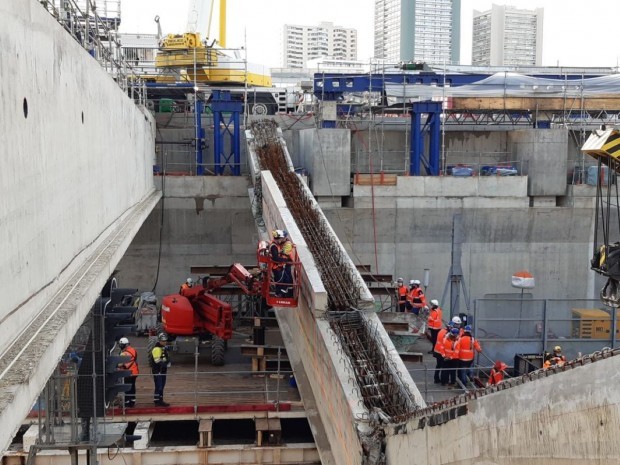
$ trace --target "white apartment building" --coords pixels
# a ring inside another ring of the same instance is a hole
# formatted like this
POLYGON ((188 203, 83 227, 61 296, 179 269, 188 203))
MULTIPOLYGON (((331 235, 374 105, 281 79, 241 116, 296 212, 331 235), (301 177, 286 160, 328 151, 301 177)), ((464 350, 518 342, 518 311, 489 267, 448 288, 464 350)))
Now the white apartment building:
POLYGON ((543 19, 543 7, 532 10, 519 9, 511 6, 493 4, 491 10, 482 12, 474 10, 473 19, 472 65, 479 66, 542 66, 543 19))
POLYGON ((284 25, 283 48, 283 68, 305 68, 308 61, 322 57, 327 57, 335 60, 352 61, 357 60, 357 30, 336 26, 330 22, 321 22, 318 26, 284 25))
POLYGON ((421 61, 433 65, 458 64, 460 57, 460 22, 461 0, 375 0, 374 37, 374 58, 389 63, 397 63, 401 61, 421 61))

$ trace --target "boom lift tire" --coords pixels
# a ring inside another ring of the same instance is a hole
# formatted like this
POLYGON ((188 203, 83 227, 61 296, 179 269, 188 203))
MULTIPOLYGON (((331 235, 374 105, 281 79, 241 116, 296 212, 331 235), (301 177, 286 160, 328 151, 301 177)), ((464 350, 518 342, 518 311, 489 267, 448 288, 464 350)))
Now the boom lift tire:
POLYGON ((224 356, 225 354, 226 345, 224 340, 218 337, 214 336, 212 340, 211 347, 211 364, 215 366, 223 366, 225 362, 224 356))

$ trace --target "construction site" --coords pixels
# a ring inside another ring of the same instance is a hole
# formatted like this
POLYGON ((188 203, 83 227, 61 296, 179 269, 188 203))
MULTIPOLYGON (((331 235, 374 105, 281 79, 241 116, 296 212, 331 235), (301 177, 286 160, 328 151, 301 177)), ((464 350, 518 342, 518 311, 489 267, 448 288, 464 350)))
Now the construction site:
POLYGON ((366 73, 318 72, 295 88, 274 87, 270 76, 226 48, 226 1, 219 2, 219 37, 202 36, 188 24, 187 32, 164 35, 157 17, 155 40, 119 39, 120 1, 0 1, 1 137, 3 168, 0 172, 0 289, 5 297, 0 307, 0 445, 2 465, 46 465, 108 463, 115 465, 214 464, 380 465, 409 464, 617 464, 620 390, 616 387, 620 260, 616 258, 620 233, 616 176, 620 77, 607 68, 435 69, 371 65, 366 73), (443 324, 457 318, 481 346, 464 381, 443 385, 436 380, 436 348, 429 339, 428 306, 433 299, 443 310, 443 324), (429 303, 418 312, 399 312, 398 278, 406 283, 417 280, 429 303), (545 364, 560 345, 563 363, 545 364), (501 363, 502 381, 493 382, 493 368, 501 363))

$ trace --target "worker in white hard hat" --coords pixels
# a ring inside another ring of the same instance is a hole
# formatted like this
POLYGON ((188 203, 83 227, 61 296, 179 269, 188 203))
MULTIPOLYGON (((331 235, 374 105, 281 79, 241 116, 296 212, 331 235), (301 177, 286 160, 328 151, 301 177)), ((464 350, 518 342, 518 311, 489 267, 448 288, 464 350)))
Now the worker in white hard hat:
POLYGON ((408 290, 404 283, 403 278, 398 278, 396 284, 396 289, 398 301, 398 312, 404 312, 406 308, 408 290))
POLYGON ((194 286, 194 282, 192 278, 190 277, 186 279, 186 280, 180 287, 179 294, 184 295, 185 291, 189 290, 190 289, 194 286))
POLYGON ((125 407, 130 408, 135 406, 136 396, 136 381, 139 374, 139 369, 137 361, 137 351, 130 344, 128 338, 122 337, 119 341, 119 346, 120 350, 119 355, 129 357, 129 360, 118 365, 118 369, 127 370, 131 372, 131 376, 124 378, 124 383, 131 386, 129 390, 125 392, 125 396, 124 403, 125 407))
POLYGON ((410 283, 411 288, 408 295, 407 300, 409 304, 410 311, 417 315, 419 314, 421 310, 427 306, 426 298, 423 291, 420 286, 421 282, 418 280, 411 280, 410 283))
POLYGON ((279 297, 293 297, 294 291, 293 280, 294 282, 292 264, 295 260, 296 254, 296 250, 294 245, 290 239, 287 230, 272 230, 272 240, 269 246, 269 255, 271 259, 271 266, 273 294, 279 297))
POLYGON ((431 354, 434 352, 434 348, 437 341, 437 337, 442 328, 442 310, 439 305, 439 302, 435 299, 430 300, 430 310, 427 321, 428 334, 431 345, 431 350, 427 353, 431 354))

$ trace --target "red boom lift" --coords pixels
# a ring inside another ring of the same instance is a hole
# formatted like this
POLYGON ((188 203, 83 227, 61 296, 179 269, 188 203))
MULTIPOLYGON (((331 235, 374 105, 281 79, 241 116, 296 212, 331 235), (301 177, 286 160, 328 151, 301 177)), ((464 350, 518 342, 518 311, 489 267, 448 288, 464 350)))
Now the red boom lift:
POLYGON ((203 279, 202 283, 184 290, 180 293, 165 296, 162 301, 161 316, 164 331, 173 337, 186 336, 197 337, 201 340, 211 339, 211 364, 219 366, 224 365, 225 342, 232 337, 232 308, 230 304, 221 300, 213 294, 222 287, 231 284, 237 285, 245 295, 262 296, 268 306, 285 307, 297 307, 298 303, 300 283, 300 264, 295 251, 293 261, 287 266, 291 266, 292 283, 273 283, 272 263, 268 251, 269 243, 262 241, 258 243, 257 256, 259 268, 249 271, 238 263, 232 265, 225 276, 218 278, 203 279))

